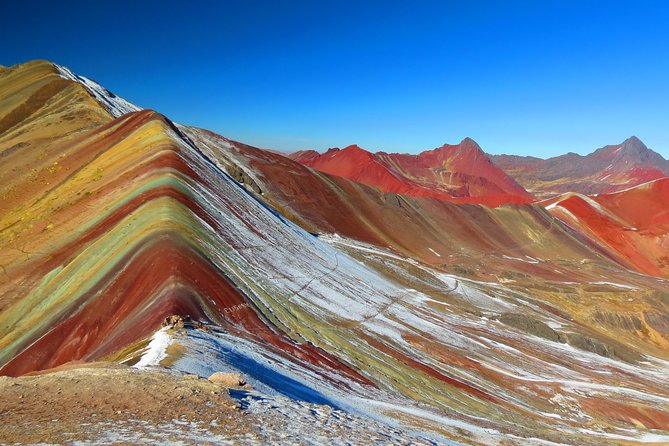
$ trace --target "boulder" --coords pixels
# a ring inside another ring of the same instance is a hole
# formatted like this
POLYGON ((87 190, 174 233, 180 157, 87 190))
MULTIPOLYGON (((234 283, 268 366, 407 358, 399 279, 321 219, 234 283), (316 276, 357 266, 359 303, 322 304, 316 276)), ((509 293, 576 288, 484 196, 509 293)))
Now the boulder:
POLYGON ((225 387, 243 387, 247 385, 245 381, 241 376, 241 374, 237 373, 215 372, 207 379, 211 382, 221 385, 225 387))

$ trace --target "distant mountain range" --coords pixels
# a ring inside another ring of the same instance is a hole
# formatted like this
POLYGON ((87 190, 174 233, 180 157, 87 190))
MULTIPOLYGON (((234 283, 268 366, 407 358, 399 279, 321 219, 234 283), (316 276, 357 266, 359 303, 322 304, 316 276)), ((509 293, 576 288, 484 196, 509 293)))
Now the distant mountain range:
MULTIPOLYGON (((634 136, 617 145, 608 145, 585 156, 572 153, 548 159, 507 155, 486 155, 476 142, 469 138, 456 145, 447 145, 415 155, 379 152, 371 153, 355 145, 342 149, 330 149, 323 154, 313 151, 290 153, 290 158, 316 170, 377 188, 382 192, 421 197, 430 197, 456 203, 474 203, 494 207, 510 204, 540 204, 562 222, 584 234, 619 262, 646 274, 661 275, 669 274, 669 262, 665 234, 669 229, 669 162, 634 136)), ((441 236, 435 235, 428 245, 439 246, 441 236)), ((414 246, 427 244, 414 241, 400 245, 414 246)), ((333 209, 329 222, 335 221, 338 211, 333 209)), ((423 237, 430 232, 422 229, 416 231, 423 237)), ((516 221, 518 231, 527 224, 516 221)), ((328 206, 322 204, 319 209, 323 213, 328 206)), ((357 224, 358 230, 365 225, 357 224)))
POLYGON ((669 162, 659 154, 649 149, 637 137, 632 136, 620 144, 605 146, 585 156, 571 153, 547 159, 509 155, 489 155, 491 160, 530 192, 540 198, 567 192, 577 192, 587 194, 614 192, 660 178, 669 176, 669 162))
POLYGON ((304 151, 288 155, 294 160, 323 172, 343 177, 377 187, 385 192, 391 192, 414 196, 429 196, 455 202, 464 202, 484 204, 494 206, 506 203, 530 203, 534 197, 501 169, 493 164, 477 143, 470 138, 466 138, 458 144, 454 145, 446 144, 436 149, 423 152, 417 155, 379 152, 371 153, 355 145, 349 146, 343 149, 331 149, 321 155, 314 151, 304 151))
POLYGON ((526 156, 486 154, 474 140, 467 138, 455 145, 446 144, 436 149, 423 152, 417 155, 379 152, 371 153, 355 145, 340 149, 330 149, 322 154, 312 150, 295 152, 288 157, 317 170, 378 187, 384 191, 416 196, 431 196, 456 202, 470 202, 494 206, 507 203, 526 203, 568 192, 591 194, 614 192, 650 181, 669 176, 669 162, 659 154, 649 149, 637 137, 632 136, 620 144, 605 146, 585 156, 571 153, 547 159, 526 156))

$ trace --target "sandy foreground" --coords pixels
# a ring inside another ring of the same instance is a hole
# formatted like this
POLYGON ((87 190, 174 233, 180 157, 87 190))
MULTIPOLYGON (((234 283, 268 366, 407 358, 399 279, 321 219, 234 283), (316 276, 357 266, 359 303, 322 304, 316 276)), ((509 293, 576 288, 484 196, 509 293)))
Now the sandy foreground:
POLYGON ((108 363, 67 365, 49 372, 16 378, 0 377, 0 444, 11 444, 277 444, 426 444, 407 434, 363 417, 358 417, 331 408, 245 390, 232 390, 237 398, 230 397, 230 389, 200 377, 156 369, 144 370, 108 363))

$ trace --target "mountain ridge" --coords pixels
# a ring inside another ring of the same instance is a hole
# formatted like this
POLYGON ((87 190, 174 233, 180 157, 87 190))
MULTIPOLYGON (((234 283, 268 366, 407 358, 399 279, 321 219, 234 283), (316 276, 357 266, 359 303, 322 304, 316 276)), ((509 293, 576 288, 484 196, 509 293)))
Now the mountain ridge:
POLYGON ((532 196, 517 183, 494 165, 476 142, 470 138, 464 138, 460 143, 455 145, 445 144, 437 148, 416 154, 390 153, 380 151, 373 153, 363 149, 356 145, 350 145, 343 149, 329 149, 321 155, 314 151, 303 151, 289 154, 288 157, 323 172, 344 177, 379 188, 384 191, 400 193, 413 196, 430 196, 448 201, 478 203, 496 206, 508 203, 528 203, 534 200, 532 196))
POLYGON ((586 155, 580 155, 572 152, 562 155, 545 159, 533 157, 524 157, 513 155, 489 155, 493 162, 540 198, 547 198, 551 196, 568 192, 577 192, 586 194, 605 193, 613 192, 660 178, 669 176, 669 162, 658 153, 650 149, 636 136, 631 136, 620 144, 606 145, 586 155))

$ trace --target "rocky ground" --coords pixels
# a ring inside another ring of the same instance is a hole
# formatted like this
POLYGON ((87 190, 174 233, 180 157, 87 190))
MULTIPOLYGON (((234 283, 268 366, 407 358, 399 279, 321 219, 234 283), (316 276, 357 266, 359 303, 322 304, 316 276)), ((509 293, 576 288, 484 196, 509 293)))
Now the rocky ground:
POLYGON ((266 396, 240 387, 232 391, 235 397, 231 397, 227 387, 193 375, 176 374, 162 370, 141 370, 123 366, 98 363, 58 368, 50 373, 14 378, 0 376, 0 444, 7 444, 233 444, 427 444, 405 433, 365 418, 354 416, 328 407, 304 403, 284 398, 266 396))

